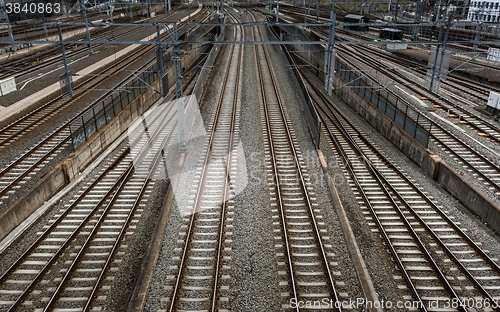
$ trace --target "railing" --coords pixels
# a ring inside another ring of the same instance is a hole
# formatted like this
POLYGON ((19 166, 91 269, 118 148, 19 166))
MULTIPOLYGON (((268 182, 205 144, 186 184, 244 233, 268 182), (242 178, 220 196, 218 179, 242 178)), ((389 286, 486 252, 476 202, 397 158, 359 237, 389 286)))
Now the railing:
MULTIPOLYGON (((432 124, 430 120, 403 101, 387 91, 382 89, 369 78, 358 71, 357 72, 337 57, 335 64, 336 74, 340 76, 342 81, 334 86, 337 94, 341 96, 347 102, 357 105, 357 100, 349 89, 353 88, 370 103, 391 119, 415 139, 426 147, 428 146, 429 138, 432 124)), ((325 67, 326 51, 326 45, 307 45, 302 46, 294 46, 296 51, 292 52, 301 59, 304 64, 311 66, 311 69, 320 79, 324 73, 321 69, 325 67)), ((303 41, 319 40, 315 33, 287 26, 275 26, 271 28, 276 39, 281 36, 280 30, 290 36, 303 41)), ((306 107, 305 111, 311 114, 308 118, 312 129, 315 127, 319 129, 320 125, 314 121, 314 111, 306 107)))
POLYGON ((108 122, 149 87, 151 83, 159 77, 156 69, 156 65, 152 65, 143 72, 139 74, 134 78, 111 94, 103 100, 94 104, 69 125, 73 146, 74 150, 82 144, 93 134, 108 123, 108 122))
MULTIPOLYGON (((377 85, 369 78, 358 71, 353 71, 351 67, 339 59, 336 59, 336 66, 337 74, 348 84, 340 88, 336 87, 337 93, 344 88, 353 88, 370 103, 382 112, 405 130, 405 131, 427 148, 429 139, 432 124, 430 120, 412 108, 407 104, 386 90, 377 85)), ((342 92, 344 99, 353 102, 355 101, 350 92, 342 92)))

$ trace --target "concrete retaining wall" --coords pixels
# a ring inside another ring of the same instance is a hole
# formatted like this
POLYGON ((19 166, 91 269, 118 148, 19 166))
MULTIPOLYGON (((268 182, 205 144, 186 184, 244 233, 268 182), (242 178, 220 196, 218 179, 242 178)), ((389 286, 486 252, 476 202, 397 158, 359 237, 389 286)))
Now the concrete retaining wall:
MULTIPOLYGON (((500 234, 500 207, 490 200, 483 192, 467 181, 455 170, 436 155, 427 149, 406 133, 403 129, 375 107, 374 107, 353 89, 349 88, 344 88, 337 90, 337 94, 345 100, 351 107, 411 160, 421 167, 424 172, 471 211, 476 214, 493 229, 500 234)), ((340 85, 345 83, 336 74, 335 79, 335 85, 340 85)))
MULTIPOLYGON (((98 155, 103 151, 123 133, 126 131, 132 122, 134 120, 145 112, 157 101, 161 98, 161 94, 153 90, 161 91, 161 85, 160 78, 151 84, 152 88, 149 88, 130 103, 108 123, 91 136, 87 141, 78 147, 76 151, 69 155, 67 159, 63 162, 64 169, 70 181, 71 181, 98 155)), ((204 52, 206 48, 196 53, 186 54, 182 62, 186 67, 190 67, 194 65, 200 55, 200 52, 204 52)), ((168 73, 168 87, 174 86, 175 82, 174 68, 170 67, 166 72, 168 73)))
POLYGON ((500 207, 492 201, 473 185, 467 181, 455 170, 442 161, 438 167, 438 172, 435 180, 445 189, 467 207, 475 213, 494 230, 498 233, 500 233, 500 207))
POLYGON ((2 239, 11 231, 28 217, 39 207, 68 183, 68 179, 61 165, 58 165, 41 179, 31 190, 19 199, 5 211, 0 216, 0 239, 2 239))
MULTIPOLYGON (((125 131, 127 130, 132 121, 150 108, 156 101, 160 99, 161 95, 149 87, 147 90, 135 99, 107 124, 94 134, 84 143, 78 147, 76 151, 72 153, 59 165, 58 165, 41 179, 35 186, 0 215, 0 241, 11 231, 28 217, 45 202, 78 176, 78 174, 125 131)), ((183 59, 183 66, 192 67, 202 54, 199 53, 205 51, 209 48, 205 47, 197 53, 186 54, 183 59)), ((175 82, 174 69, 169 67, 168 71, 169 75, 168 84, 170 88, 175 82)), ((161 83, 159 79, 151 84, 154 89, 161 92, 161 83)))
MULTIPOLYGON (((409 158, 420 166, 429 176, 434 176, 436 171, 436 162, 431 155, 431 152, 413 138, 389 117, 370 104, 366 99, 351 88, 342 88, 336 90, 336 94, 339 96, 361 116, 409 158)), ((345 83, 338 75, 335 75, 334 82, 335 85, 341 85, 345 83)))
MULTIPOLYGON (((71 181, 83 171, 89 163, 91 163, 95 157, 101 153, 123 133, 128 129, 133 120, 141 115, 151 107, 161 96, 149 87, 145 92, 140 95, 128 105, 108 123, 91 136, 86 142, 81 145, 63 161, 62 165, 70 181, 71 181)), ((160 79, 151 84, 154 89, 161 88, 160 79)))
MULTIPOLYGON (((471 211, 480 216, 483 221, 489 224, 491 228, 500 233, 500 207, 489 199, 483 192, 467 181, 455 170, 409 135, 399 126, 383 113, 366 101, 364 97, 358 94, 355 88, 341 88, 336 90, 336 94, 352 107, 355 111, 367 121, 378 131, 400 150, 410 159, 422 168, 422 170, 471 211)), ((307 52, 312 47, 301 45, 295 45, 291 48, 296 51, 303 51, 299 54, 310 64, 317 65, 318 68, 324 68, 324 53, 316 46, 315 53, 307 52)), ((333 85, 338 87, 347 83, 341 79, 338 74, 335 74, 333 85)), ((325 80, 324 73, 314 69, 312 71, 321 81, 325 80)))

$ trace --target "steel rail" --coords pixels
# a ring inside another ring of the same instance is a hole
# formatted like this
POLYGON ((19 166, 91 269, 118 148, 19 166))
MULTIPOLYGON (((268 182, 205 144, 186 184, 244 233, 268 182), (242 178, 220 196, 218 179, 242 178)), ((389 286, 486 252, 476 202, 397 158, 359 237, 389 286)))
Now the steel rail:
MULTIPOLYGON (((31 148, 13 162, 0 171, 0 178, 29 156, 38 150, 42 146, 67 129, 70 124, 80 118, 85 114, 93 110, 95 105, 93 103, 76 116, 67 121, 64 125, 60 127, 36 145, 31 148)), ((67 136, 53 148, 46 153, 37 161, 28 168, 19 176, 11 182, 4 188, 0 190, 0 197, 4 195, 25 177, 31 173, 39 165, 67 142, 71 136, 67 136)), ((61 110, 66 107, 56 106, 40 118, 35 120, 21 129, 14 133, 6 139, 0 142, 0 147, 4 146, 7 141, 26 131, 30 126, 37 125, 42 120, 49 117, 53 113, 61 110)), ((98 103, 113 93, 115 88, 118 88, 128 82, 134 75, 130 73, 123 81, 119 83, 111 90, 107 92, 94 101, 94 103, 98 103)), ((132 64, 141 58, 145 52, 140 49, 132 52, 131 55, 137 55, 137 58, 133 58, 127 57, 125 66, 132 64)), ((63 97, 60 96, 41 107, 36 109, 33 113, 37 112, 55 103, 63 97)), ((29 117, 31 112, 20 119, 1 130, 0 132, 4 131, 29 117)), ((101 79, 88 87, 87 86, 86 90, 100 84, 105 79, 101 79)), ((147 62, 143 65, 139 67, 139 70, 145 68, 155 60, 147 62)), ((116 65, 109 65, 102 71, 105 72, 116 65)), ((78 86, 84 86, 91 78, 83 82, 78 86)), ((148 49, 152 51, 152 48, 148 49)))
MULTIPOLYGON (((440 141, 441 140, 434 135, 430 132, 431 138, 439 142, 458 158, 470 167, 477 174, 490 184, 490 185, 497 190, 494 192, 500 193, 500 184, 493 181, 484 173, 479 169, 472 165, 456 152, 453 148, 446 144, 440 141)), ((468 147, 468 145, 463 142, 444 128, 439 124, 431 120, 432 124, 432 127, 440 130, 446 134, 453 140, 462 146, 468 147)), ((476 156, 482 161, 498 172, 500 172, 500 167, 492 162, 490 160, 473 149, 469 149, 471 153, 476 156)), ((398 95, 394 93, 390 90, 386 90, 396 97, 401 99, 398 95)), ((494 141, 498 140, 500 143, 500 139, 495 138, 490 136, 494 141)), ((350 63, 355 66, 352 62, 345 60, 350 63)), ((403 101, 406 103, 406 101, 402 100, 403 101)))
MULTIPOLYGON (((116 238, 113 246, 97 280, 94 284, 91 294, 86 303, 83 311, 88 311, 94 294, 99 286, 103 276, 110 263, 112 258, 116 251, 135 211, 146 189, 150 179, 155 173, 155 169, 161 159, 163 149, 171 138, 174 131, 172 129, 164 139, 159 149, 156 153, 147 176, 135 200, 119 233, 116 238)), ((134 162, 132 162, 127 169, 125 178, 121 182, 113 196, 107 204, 103 212, 84 242, 80 248, 78 253, 73 260, 66 273, 59 283, 56 289, 47 303, 43 311, 47 312, 52 309, 59 295, 62 291, 71 274, 89 245, 101 224, 105 221, 107 214, 120 194, 128 179, 134 173, 134 162)), ((141 159, 144 155, 148 153, 152 145, 157 139, 161 133, 170 123, 174 117, 173 113, 167 122, 162 122, 163 128, 161 125, 156 128, 154 133, 148 138, 148 140, 137 155, 137 159, 141 159)))
MULTIPOLYGON (((214 118, 214 122, 207 146, 208 150, 203 160, 203 168, 194 200, 193 210, 192 211, 186 236, 178 272, 174 286, 169 309, 171 312, 175 311, 175 307, 178 299, 178 295, 180 287, 186 260, 195 221, 196 221, 196 210, 200 201, 202 191, 203 183, 207 174, 209 160, 210 160, 211 151, 215 135, 215 130, 219 122, 222 109, 223 99, 225 92, 230 71, 228 68, 224 77, 223 89, 216 107, 214 118)), ((218 282, 217 281, 219 273, 218 266, 216 269, 216 274, 214 282, 214 286, 217 286, 218 282)), ((212 297, 211 307, 214 308, 216 298, 212 297)), ((219 239, 218 243, 221 244, 223 233, 219 233, 219 239)), ((226 187, 228 182, 228 178, 224 183, 224 192, 227 191, 226 187)), ((235 48, 232 44, 230 55, 232 55, 235 48)), ((237 68, 239 68, 239 62, 242 58, 239 55, 238 60, 237 68)), ((222 206, 224 213, 226 204, 223 201, 222 206)), ((213 293, 214 297, 218 292, 214 288, 213 293)), ((221 214, 221 220, 224 220, 225 216, 221 214)), ((220 248, 218 251, 218 258, 220 258, 220 248)), ((217 259, 217 264, 220 265, 220 259, 217 259)), ((230 127, 234 128, 233 123, 230 127)), ((221 221, 221 230, 223 225, 221 221)), ((227 152, 230 154, 231 150, 227 152)), ((240 55, 242 50, 240 49, 240 55)))
MULTIPOLYGON (((128 62, 124 65, 120 65, 120 67, 123 67, 133 63, 128 59, 130 59, 130 55, 124 55, 119 59, 115 62, 107 64, 104 68, 102 68, 100 73, 92 76, 94 78, 89 78, 83 81, 79 84, 74 87, 74 89, 81 88, 85 88, 85 90, 91 89, 98 85, 103 79, 91 84, 90 86, 85 86, 88 82, 96 77, 102 76, 108 71, 117 65, 118 62, 123 62, 124 59, 128 62)), ((54 99, 31 111, 26 113, 22 117, 1 129, 0 130, 0 134, 6 131, 22 121, 28 118, 51 105, 56 104, 56 102, 64 98, 61 94, 54 99)), ((39 119, 32 122, 22 129, 15 134, 20 133, 24 130, 28 129, 30 126, 39 123, 39 119)), ((132 55, 148 53, 148 48, 145 53, 145 51, 141 51, 141 48, 131 52, 132 55)), ((49 113, 42 116, 42 118, 45 117, 62 107, 58 105, 53 109, 49 113)), ((7 141, 12 139, 12 135, 6 139, 0 140, 0 146, 4 145, 7 141)), ((170 39, 170 34, 166 33, 161 35, 166 39, 170 39)), ((149 50, 152 51, 157 47, 149 47, 149 50)), ((76 95, 78 96, 82 95, 86 93, 81 93, 76 95)), ((199 15, 203 14, 203 11, 200 11, 199 15)), ((133 77, 131 74, 129 77, 133 77)))
MULTIPOLYGON (((472 246, 476 249, 477 252, 481 253, 481 256, 488 261, 490 265, 494 267, 500 272, 500 265, 498 264, 481 249, 455 222, 451 220, 449 216, 445 213, 431 200, 427 194, 426 194, 411 181, 401 170, 394 166, 391 166, 392 170, 394 170, 404 181, 410 185, 412 185, 414 190, 430 205, 434 207, 436 212, 456 231, 472 246)), ((369 146, 371 150, 376 152, 376 154, 384 160, 388 165, 392 162, 376 148, 366 137, 362 136, 358 129, 352 127, 354 131, 355 131, 359 134, 359 138, 365 142, 369 146)), ((329 103, 329 101, 323 93, 313 84, 309 84, 310 88, 326 103, 329 103)), ((328 105, 328 109, 337 111, 336 117, 342 116, 341 112, 333 105, 328 105)), ((332 110, 332 115, 334 113, 332 110)))
MULTIPOLYGON (((2 75, 0 73, 0 79, 12 77, 18 78, 36 70, 39 70, 62 61, 54 56, 60 54, 60 46, 54 45, 42 51, 42 54, 29 55, 25 57, 2 64, 0 68, 5 68, 6 66, 15 68, 16 72, 12 75, 8 74, 2 75), (37 64, 35 65, 24 65, 28 62, 32 62, 32 60, 36 60, 37 64), (41 58, 49 58, 48 60, 41 58), (20 73, 19 70, 23 70, 20 73)), ((88 54, 87 46, 83 44, 80 44, 78 50, 68 50, 66 54, 67 58, 88 54)), ((130 33, 127 29, 118 33, 113 33, 113 39, 121 38, 130 35, 130 33)), ((106 34, 101 31, 97 34, 92 34, 93 40, 106 40, 106 34)), ((71 44, 65 44, 65 47, 69 47, 74 46, 71 44)), ((143 29, 135 29, 134 32, 140 31, 143 29)), ((92 47, 97 47, 103 44, 95 45, 92 47)), ((83 33, 83 38, 86 36, 83 33)))
MULTIPOLYGON (((37 151, 51 140, 55 138, 62 133, 69 130, 68 128, 71 123, 77 120, 87 113, 94 109, 94 105, 90 105, 80 113, 70 119, 63 125, 58 128, 36 145, 31 148, 9 165, 0 171, 0 178, 4 176, 13 169, 20 163, 37 151)), ((0 191, 0 197, 4 195, 16 185, 20 181, 34 170, 40 164, 50 156, 57 150, 63 146, 67 141, 71 139, 71 135, 69 135, 64 138, 50 150, 28 168, 19 176, 0 191)), ((110 90, 97 99, 94 103, 98 103, 106 98, 114 92, 114 90, 110 90)), ((134 77, 132 73, 123 81, 116 85, 117 88, 124 84, 134 77)), ((128 62, 129 64, 135 62, 141 55, 138 50, 134 54, 138 55, 137 59, 128 62)), ((139 68, 141 69, 147 67, 150 63, 149 62, 139 68)))
MULTIPOLYGON (((213 312, 217 311, 216 303, 217 303, 218 286, 222 256, 222 247, 224 236, 225 219, 229 192, 230 173, 232 161, 232 157, 234 141, 234 133, 236 129, 236 122, 239 88, 241 65, 243 61, 243 48, 240 46, 239 57, 237 64, 235 87, 233 98, 233 111, 229 136, 229 144, 228 149, 229 151, 227 156, 226 165, 227 178, 224 184, 221 215, 220 220, 219 234, 214 279, 212 299, 211 310, 213 312)), ((240 31, 243 35, 241 27, 240 31)))
MULTIPOLYGON (((66 240, 40 271, 28 286, 27 286, 14 303, 8 310, 9 312, 17 309, 21 303, 22 300, 26 297, 37 282, 39 282, 43 275, 47 272, 49 268, 69 245, 72 240, 77 236, 80 231, 91 217, 112 193, 115 185, 123 180, 126 174, 121 174, 113 187, 109 189, 105 195, 94 208, 66 240)), ((59 218, 50 226, 8 270, 1 275, 0 281, 4 281, 8 275, 12 274, 17 267, 21 265, 23 260, 38 246, 63 219, 63 217, 67 215, 76 204, 81 201, 88 192, 92 189, 89 187, 81 194, 75 202, 71 204, 59 218)), ((128 150, 128 148, 106 171, 107 172, 111 171, 118 163, 128 150)), ((91 188, 95 187, 100 179, 91 184, 91 188)))
MULTIPOLYGON (((494 193, 500 194, 500 182, 495 182, 479 169, 474 166, 455 150, 451 148, 439 138, 431 132, 432 139, 443 146, 447 147, 448 151, 451 153, 462 162, 472 169, 477 175, 489 184, 495 189, 494 193)), ((494 163, 484 156, 460 140, 456 139, 450 131, 441 126, 436 124, 432 126, 437 127, 440 131, 459 144, 463 147, 468 149, 472 156, 475 156, 479 158, 479 160, 483 162, 490 167, 496 170, 496 172, 500 172, 500 166, 494 163)))
MULTIPOLYGON (((111 164, 111 165, 106 168, 103 173, 88 186, 64 211, 30 246, 16 261, 0 277, 0 283, 4 283, 8 276, 14 272, 23 262, 51 233, 65 218, 87 195, 93 189, 102 181, 106 174, 113 171, 116 166, 121 162, 130 151, 130 148, 125 148, 111 164)), ((29 292, 42 277, 42 276, 69 245, 73 238, 75 238, 87 222, 103 203, 113 194, 113 190, 126 178, 127 170, 122 173, 94 207, 75 229, 72 233, 48 261, 20 296, 10 308, 9 311, 11 311, 17 307, 29 292)), ((146 149, 146 145, 141 150, 143 153, 146 149)), ((159 117, 155 116, 155 120, 159 117)))
MULTIPOLYGON (((419 222, 441 246, 450 257, 473 282, 480 290, 491 302, 495 302, 495 300, 467 268, 463 264, 439 237, 419 215, 404 198, 383 175, 370 161, 344 127, 338 118, 339 111, 336 107, 329 105, 328 107, 333 117, 330 115, 322 105, 317 102, 317 106, 339 129, 346 138, 350 137, 349 141, 351 145, 364 159, 368 166, 372 171, 383 188, 386 195, 392 197, 391 192, 397 197, 419 222), (333 119, 337 120, 334 123, 333 119), (335 114, 333 110, 337 111, 335 114)), ((353 127, 361 140, 373 151, 386 162, 385 163, 390 165, 392 169, 426 201, 434 210, 438 212, 443 219, 457 232, 477 251, 483 259, 486 259, 489 264, 499 272, 500 270, 499 266, 481 249, 453 222, 438 208, 434 202, 417 187, 397 168, 391 165, 391 162, 383 155, 369 142, 367 138, 363 137, 355 127, 353 127)), ((326 97, 318 90, 316 86, 310 85, 310 88, 314 90, 316 95, 320 96, 324 103, 328 103, 326 97)), ((404 214, 396 203, 396 207, 401 217, 407 220, 404 214)), ((405 222, 408 228, 412 226, 409 222, 405 222)))
MULTIPOLYGON (((350 175, 354 182, 364 201, 371 213, 373 217, 381 235, 386 243, 386 245, 391 253, 394 260, 414 297, 420 304, 422 311, 426 312, 427 310, 424 303, 403 264, 390 240, 389 236, 384 230, 381 222, 377 215, 373 213, 374 209, 360 183, 355 173, 351 163, 347 155, 337 139, 333 139, 332 141, 338 151, 340 156, 343 161, 345 166, 348 170, 350 175)), ((324 127, 331 139, 336 137, 328 126, 324 127)), ((320 115, 325 125, 323 115, 325 112, 321 106, 317 104, 317 107, 324 113, 320 115)))
MULTIPOLYGON (((271 67, 271 63, 267 51, 262 47, 267 66, 267 70, 262 65, 258 56, 257 59, 260 77, 260 81, 262 92, 262 98, 264 105, 264 110, 270 150, 273 161, 274 178, 276 182, 277 195, 279 199, 280 212, 286 247, 289 267, 292 283, 292 290, 295 301, 298 297, 294 276, 293 262, 289 245, 288 236, 280 187, 280 179, 275 161, 275 157, 271 127, 268 111, 268 104, 265 98, 265 94, 268 89, 264 84, 261 72, 265 70, 269 72, 274 92, 278 101, 277 102, 283 122, 283 126, 287 135, 288 142, 293 155, 294 162, 300 179, 300 184, 306 200, 308 210, 314 230, 315 238, 319 247, 325 271, 331 290, 331 294, 335 301, 335 307, 341 312, 341 305, 338 305, 339 299, 336 290, 334 281, 333 281, 328 259, 326 258, 326 254, 317 223, 315 219, 314 214, 305 181, 294 144, 291 136, 290 131, 284 111, 283 104, 277 86, 277 82, 271 67)), ((299 308, 297 305, 296 309, 298 312, 299 308)), ((258 29, 259 33, 262 30, 258 29)))
MULTIPOLYGON (((448 100, 440 96, 437 97, 426 90, 420 85, 414 85, 412 81, 408 84, 408 78, 403 76, 401 73, 392 71, 380 66, 380 63, 375 62, 373 59, 369 58, 365 54, 355 51, 354 53, 360 58, 364 59, 365 62, 378 70, 391 79, 402 84, 420 96, 424 96, 431 102, 437 105, 442 105, 444 101, 446 105, 449 105, 458 110, 464 111, 465 110, 448 100)), ((500 132, 500 128, 488 122, 483 120, 476 116, 471 112, 465 111, 467 114, 472 116, 483 124, 490 128, 493 131, 500 132)), ((404 100, 398 95, 391 90, 386 89, 386 91, 392 94, 396 97, 399 98, 408 105, 414 107, 404 100)), ((500 144, 500 137, 488 136, 489 139, 498 144, 500 144)), ((468 125, 481 132, 484 131, 479 126, 469 122, 468 125)), ((359 66, 352 63, 353 62, 348 61, 355 68, 359 68, 359 66)), ((433 121, 433 125, 440 125, 433 121)), ((343 51, 341 48, 337 51, 343 51)), ((353 53, 344 51, 345 53, 353 53)), ((346 57, 342 57, 346 60, 346 57)))

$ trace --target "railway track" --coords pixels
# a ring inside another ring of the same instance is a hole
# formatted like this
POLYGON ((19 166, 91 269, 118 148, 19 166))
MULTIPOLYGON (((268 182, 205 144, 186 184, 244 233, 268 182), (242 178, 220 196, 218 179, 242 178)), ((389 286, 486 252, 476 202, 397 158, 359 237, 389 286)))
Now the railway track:
POLYGON ((162 152, 168 144, 173 144, 176 111, 171 105, 155 117, 155 131, 147 135, 131 136, 130 146, 121 147, 119 152, 109 157, 105 168, 99 172, 46 225, 34 243, 24 252, 22 256, 5 271, 0 278, 0 306, 2 310, 15 311, 22 306, 32 310, 39 309, 43 311, 62 309, 76 309, 83 311, 102 308, 106 302, 106 295, 126 253, 132 252, 127 249, 127 243, 134 232, 144 207, 150 195, 157 176, 156 169, 162 159, 162 152), (140 146, 139 151, 132 153, 131 146, 140 146))
POLYGON ((420 85, 415 85, 413 81, 409 80, 408 76, 401 72, 388 69, 377 62, 371 57, 366 57, 371 53, 371 49, 361 48, 367 53, 363 53, 350 49, 348 52, 343 46, 341 50, 345 56, 348 53, 364 60, 364 62, 391 79, 405 86, 420 97, 424 97, 434 106, 441 109, 450 114, 454 114, 459 118, 465 121, 468 127, 480 133, 485 133, 488 135, 488 139, 498 145, 500 145, 500 128, 496 125, 485 120, 481 116, 477 116, 475 113, 440 96, 432 94, 420 85))
MULTIPOLYGON (((71 151, 72 146, 71 133, 69 126, 72 122, 78 119, 87 112, 92 110, 91 106, 78 113, 76 116, 68 118, 62 125, 48 133, 45 137, 22 152, 21 155, 1 169, 0 174, 0 201, 4 207, 13 202, 16 198, 20 196, 20 192, 25 191, 24 186, 27 185, 38 172, 46 172, 47 168, 51 168, 52 160, 62 153, 71 151)), ((59 97, 48 103, 42 107, 26 115, 18 121, 0 130, 0 151, 5 154, 13 146, 35 131, 45 123, 62 115, 71 103, 59 97)), ((143 52, 138 50, 124 62, 129 65, 143 58, 143 52)), ((102 83, 102 77, 95 81, 88 81, 78 86, 84 90, 97 86, 102 83)), ((99 103, 109 96, 114 90, 110 90, 100 97, 93 103, 99 103)), ((110 68, 101 73, 105 74, 116 71, 112 65, 110 68)), ((122 82, 114 87, 118 87, 126 82, 122 82)), ((126 81, 133 77, 133 75, 129 75, 126 81)), ((147 67, 144 65, 139 68, 147 67)))
MULTIPOLYGON (((231 229, 235 190, 234 182, 237 174, 237 158, 239 139, 240 83, 243 49, 242 45, 232 45, 229 54, 230 61, 223 77, 223 88, 219 97, 206 140, 196 171, 197 180, 192 185, 189 197, 194 199, 184 207, 178 207, 183 218, 182 228, 186 230, 179 233, 180 246, 174 257, 176 264, 169 275, 165 289, 170 290, 167 297, 160 298, 164 309, 169 311, 194 310, 224 311, 228 300, 228 277, 231 243, 231 229)), ((237 27, 235 36, 236 40, 241 40, 243 28, 237 27)))
MULTIPOLYGON (((63 63, 60 56, 61 52, 60 46, 51 46, 46 49, 32 55, 28 55, 22 58, 10 61, 8 60, 0 66, 0 67, 4 73, 0 74, 0 79, 12 77, 16 78, 16 84, 22 86, 31 78, 21 79, 20 78, 38 71, 43 71, 53 65, 59 64, 63 63)), ((76 50, 72 48, 74 46, 65 45, 66 53, 66 58, 71 59, 80 56, 86 55, 89 53, 87 45, 81 45, 77 46, 76 50)), ((127 36, 130 36, 131 32, 129 30, 121 31, 113 31, 112 34, 113 40, 118 40, 127 36)), ((92 40, 106 40, 110 34, 104 31, 105 32, 92 33, 92 40)), ((83 33, 80 37, 74 38, 74 40, 85 39, 85 35, 83 33)), ((141 27, 133 32, 144 31, 145 27, 141 27)), ((96 48, 103 45, 99 44, 92 47, 96 48)))
MULTIPOLYGON (((457 91, 463 92, 483 102, 488 100, 490 88, 484 85, 479 82, 466 80, 462 77, 451 72, 447 77, 446 81, 441 82, 441 86, 448 86, 452 91, 456 90, 457 91)), ((382 57, 392 63, 399 65, 391 69, 394 71, 400 71, 400 67, 407 71, 409 70, 421 75, 423 80, 427 72, 427 66, 419 62, 408 59, 402 59, 396 54, 387 52, 380 49, 366 49, 364 46, 362 49, 380 57, 382 57)), ((460 106, 460 104, 449 103, 454 106, 460 106)))
MULTIPOLYGON (((393 54, 387 52, 361 45, 355 49, 351 49, 346 54, 356 54, 372 63, 374 68, 382 71, 383 63, 388 64, 384 71, 389 76, 399 77, 397 78, 391 78, 396 81, 400 81, 403 85, 425 98, 434 105, 436 109, 441 110, 446 114, 453 115, 466 122, 468 127, 479 133, 483 133, 487 135, 488 139, 500 145, 500 128, 494 123, 487 120, 470 107, 483 107, 488 97, 491 88, 472 82, 465 81, 462 77, 450 74, 445 82, 441 83, 449 89, 441 88, 441 92, 447 95, 448 99, 440 95, 429 94, 423 84, 427 71, 424 66, 420 63, 406 59, 402 60, 393 54), (421 78, 421 83, 416 85, 414 79, 408 77, 408 71, 415 72, 418 78, 421 78), (462 96, 458 96, 454 90, 457 90, 459 94, 467 94, 467 100, 462 96), (483 105, 478 105, 469 98, 472 97, 483 105), (373 61, 381 58, 384 60, 378 63, 373 61), (367 58, 365 55, 372 55, 375 57, 367 58), (396 66, 392 65, 395 62, 396 66)), ((336 34, 337 42, 347 40, 353 36, 358 36, 366 40, 373 40, 370 37, 341 29, 337 29, 336 34)), ((326 40, 329 35, 320 31, 318 34, 326 40)), ((297 15, 293 12, 289 12, 300 22, 301 16, 297 15)), ((350 49, 340 45, 337 49, 339 51, 350 49)))
MULTIPOLYGON (((292 127, 287 117, 270 60, 269 54, 263 46, 259 45, 255 47, 262 98, 262 107, 261 112, 267 165, 268 169, 268 179, 274 208, 276 232, 280 234, 275 237, 279 264, 282 269, 279 274, 283 276, 283 281, 279 283, 283 288, 283 308, 299 311, 299 306, 294 303, 316 300, 320 298, 329 298, 332 303, 328 310, 342 311, 341 296, 337 287, 343 284, 339 279, 340 272, 335 271, 335 253, 322 220, 321 209, 317 206, 313 188, 310 184, 307 172, 302 164, 303 160, 294 135, 292 127)), ((256 35, 260 41, 263 36, 260 31, 256 35)), ((342 296, 348 296, 345 292, 342 296)))
MULTIPOLYGON (((465 120, 474 128, 491 136, 500 137, 498 126, 485 120, 475 112, 470 110, 470 106, 476 107, 480 106, 483 107, 488 98, 491 87, 483 85, 477 82, 470 82, 457 75, 450 74, 446 81, 442 82, 442 85, 448 87, 451 91, 446 90, 442 87, 441 91, 447 94, 452 100, 448 100, 438 95, 427 96, 436 100, 439 104, 437 108, 451 114, 455 114, 465 120), (452 92, 456 90, 476 99, 481 105, 476 104, 469 99, 465 99, 452 92)), ((422 82, 427 72, 424 65, 418 62, 406 59, 401 59, 394 54, 360 45, 356 49, 364 51, 368 54, 373 54, 378 58, 382 57, 389 64, 394 63, 398 66, 389 65, 387 70, 389 70, 403 78, 408 79, 408 71, 413 71, 421 76, 422 82)), ((355 32, 351 32, 341 29, 337 29, 336 38, 337 42, 348 40, 353 36, 362 38, 366 40, 372 40, 373 38, 355 32)), ((321 32, 318 34, 326 40, 329 35, 321 32)), ((425 89, 422 84, 421 89, 425 89)))
MULTIPOLYGON (((7 153, 9 149, 23 141, 29 135, 52 120, 59 118, 64 120, 63 125, 51 131, 37 143, 23 151, 20 156, 0 170, 0 202, 5 208, 19 197, 29 183, 32 183, 32 179, 37 173, 46 171, 58 155, 71 151, 71 133, 69 125, 80 118, 86 113, 92 111, 92 106, 79 108, 79 112, 73 117, 68 118, 64 117, 73 101, 68 101, 61 96, 26 114, 21 118, 0 130, 0 153, 7 153)), ((105 77, 112 75, 116 72, 115 65, 109 65, 98 75, 83 82, 77 86, 76 90, 82 90, 78 96, 84 96, 87 92, 105 83, 105 77)), ((144 59, 146 54, 154 51, 156 47, 148 47, 144 49, 137 49, 121 63, 122 69, 144 59)), ((123 81, 101 96, 94 103, 99 103, 112 94, 116 90, 135 75, 130 73, 123 81)), ((147 62, 137 69, 140 71, 147 67, 151 62, 147 62)))
MULTIPOLYGON (((434 122, 432 125, 430 141, 437 146, 443 149, 445 153, 449 154, 456 159, 457 162, 463 166, 465 170, 470 171, 473 176, 478 178, 482 184, 484 184, 496 197, 500 192, 500 166, 488 158, 477 151, 473 150, 462 140, 440 125, 434 122)), ((415 88, 411 90, 422 96, 429 95, 421 91, 415 88)), ((401 82, 408 82, 399 77, 394 77, 389 73, 389 77, 401 82)), ((382 68, 379 69, 386 75, 386 71, 382 68)), ((495 136, 490 136, 491 140, 495 138, 495 136)), ((354 64, 350 64, 354 67, 354 64)), ((373 64, 374 66, 378 64, 373 64)))
MULTIPOLYGON (((15 77, 18 85, 23 85, 23 82, 30 81, 30 77, 24 80, 20 80, 19 78, 47 68, 52 65, 61 63, 60 52, 60 46, 56 45, 51 45, 45 50, 17 59, 10 61, 7 59, 0 67, 3 72, 0 76, 0 79, 11 77, 15 77)), ((128 38, 135 33, 143 35, 148 27, 137 23, 137 27, 135 27, 131 30, 118 28, 113 26, 108 26, 91 30, 91 36, 92 40, 106 40, 110 38, 113 40, 117 40, 128 37, 128 38)), ((88 54, 88 48, 86 44, 81 44, 72 49, 73 45, 65 45, 66 51, 66 57, 69 59, 88 54)), ((177 13, 171 13, 164 17, 149 18, 140 20, 140 23, 148 22, 152 23, 156 21, 161 23, 170 18, 177 13)), ((85 39, 85 33, 81 33, 78 37, 73 38, 74 40, 85 39)), ((95 49, 104 45, 97 44, 92 46, 95 49)))
POLYGON ((433 127, 430 140, 437 147, 441 148, 444 152, 448 154, 459 164, 461 172, 467 171, 492 193, 496 197, 500 197, 500 166, 496 164, 480 153, 473 149, 465 143, 456 139, 454 135, 442 127, 433 127), (449 146, 453 146, 453 148, 449 148, 449 146))
POLYGON ((367 217, 370 227, 380 234, 398 267, 401 276, 393 276, 402 289, 407 289, 417 304, 416 309, 423 311, 430 311, 436 308, 448 311, 471 311, 475 303, 491 302, 491 308, 482 307, 481 311, 496 311, 495 305, 500 295, 500 270, 498 259, 490 257, 480 244, 473 241, 460 226, 440 205, 415 183, 411 179, 409 174, 401 170, 373 144, 333 105, 329 104, 325 94, 309 84, 308 88, 324 123, 324 132, 340 163, 345 164, 344 172, 363 212, 367 217), (457 302, 456 306, 445 309, 450 302, 457 302))

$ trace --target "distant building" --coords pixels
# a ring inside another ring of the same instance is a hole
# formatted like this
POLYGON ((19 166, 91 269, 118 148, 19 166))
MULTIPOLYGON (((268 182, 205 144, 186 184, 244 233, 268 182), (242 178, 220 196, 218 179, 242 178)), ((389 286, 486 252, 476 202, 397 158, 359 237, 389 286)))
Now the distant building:
POLYGON ((462 19, 467 18, 467 15, 469 4, 472 0, 471 1, 467 0, 452 0, 448 2, 447 12, 452 13, 455 18, 462 19))
POLYGON ((492 22, 500 22, 500 0, 479 1, 475 0, 471 0, 470 2, 467 20, 473 21, 492 22))

